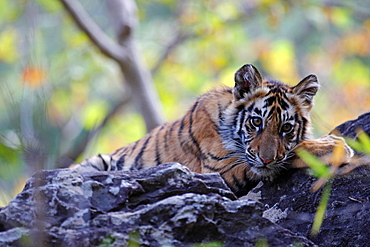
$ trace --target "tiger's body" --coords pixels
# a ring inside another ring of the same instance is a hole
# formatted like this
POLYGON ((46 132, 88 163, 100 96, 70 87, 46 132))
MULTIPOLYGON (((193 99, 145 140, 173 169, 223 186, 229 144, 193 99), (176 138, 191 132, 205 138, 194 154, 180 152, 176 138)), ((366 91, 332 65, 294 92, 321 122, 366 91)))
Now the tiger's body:
POLYGON ((333 148, 341 143, 345 148, 345 154, 340 162, 347 163, 352 155, 352 151, 339 136, 328 135, 318 140, 309 140, 310 134, 310 122, 309 113, 313 104, 312 100, 320 86, 315 75, 306 76, 300 83, 293 87, 288 86, 278 81, 263 81, 257 69, 251 65, 245 65, 235 73, 235 88, 225 87, 213 90, 199 97, 184 116, 176 121, 170 122, 156 128, 141 139, 117 150, 108 155, 99 155, 72 166, 82 171, 93 170, 130 170, 146 168, 169 162, 179 162, 195 172, 202 173, 218 172, 237 195, 245 194, 249 190, 259 181, 265 179, 272 179, 278 175, 280 170, 285 169, 289 166, 296 167, 304 167, 305 163, 295 155, 294 150, 298 147, 306 148, 310 152, 320 157, 327 157, 333 152, 333 148))

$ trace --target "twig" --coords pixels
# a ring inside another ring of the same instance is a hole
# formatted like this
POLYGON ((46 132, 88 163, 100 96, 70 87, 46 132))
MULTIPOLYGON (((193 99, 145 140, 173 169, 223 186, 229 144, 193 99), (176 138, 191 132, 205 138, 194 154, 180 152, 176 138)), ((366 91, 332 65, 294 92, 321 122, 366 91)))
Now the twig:
POLYGON ((364 202, 362 201, 352 197, 348 197, 349 200, 363 204, 362 203, 364 202))

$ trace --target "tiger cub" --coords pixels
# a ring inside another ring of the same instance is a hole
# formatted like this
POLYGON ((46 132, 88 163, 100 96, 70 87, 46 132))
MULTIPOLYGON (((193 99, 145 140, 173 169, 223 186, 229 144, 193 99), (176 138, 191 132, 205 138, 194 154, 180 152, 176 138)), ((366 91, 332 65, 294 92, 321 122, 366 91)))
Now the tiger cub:
POLYGON ((83 171, 104 170, 108 171, 119 170, 133 170, 146 168, 169 162, 178 162, 186 166, 191 170, 198 173, 207 173, 218 172, 236 195, 243 195, 257 184, 261 180, 267 179, 271 180, 278 175, 279 171, 289 166, 294 167, 306 167, 305 163, 296 156, 294 151, 297 147, 301 147, 329 162, 329 157, 335 146, 342 145, 345 149, 345 154, 340 162, 347 163, 352 155, 352 150, 347 146, 342 138, 330 134, 315 140, 308 140, 310 133, 310 120, 309 113, 313 105, 313 98, 319 88, 319 84, 315 75, 310 75, 306 77, 295 86, 291 87, 275 80, 263 81, 261 75, 253 65, 245 64, 235 74, 235 88, 225 87, 213 90, 199 97, 187 112, 184 117, 157 127, 141 139, 117 150, 108 155, 100 155, 93 157, 70 167, 83 171))

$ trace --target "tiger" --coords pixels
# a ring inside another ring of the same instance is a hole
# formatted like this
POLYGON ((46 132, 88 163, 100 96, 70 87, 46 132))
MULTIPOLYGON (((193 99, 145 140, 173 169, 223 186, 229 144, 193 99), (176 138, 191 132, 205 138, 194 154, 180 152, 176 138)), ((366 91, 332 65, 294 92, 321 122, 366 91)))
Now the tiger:
POLYGON ((297 156, 295 150, 302 148, 315 155, 328 164, 335 147, 339 145, 344 147, 344 154, 339 162, 343 164, 348 163, 353 155, 353 151, 345 142, 343 138, 335 135, 329 134, 317 139, 311 139, 311 123, 309 114, 313 106, 313 99, 319 88, 318 78, 312 74, 307 76, 294 86, 289 86, 278 80, 263 80, 257 68, 250 64, 246 64, 237 70, 234 76, 235 85, 233 88, 225 86, 211 90, 198 98, 182 118, 169 122, 157 127, 137 141, 116 150, 108 155, 98 155, 69 167, 80 172, 89 171, 131 171, 143 169, 171 162, 177 162, 184 165, 194 172, 199 173, 219 173, 231 190, 238 196, 244 195, 262 180, 273 180, 284 170, 291 168, 298 168, 307 167, 306 163, 297 156))

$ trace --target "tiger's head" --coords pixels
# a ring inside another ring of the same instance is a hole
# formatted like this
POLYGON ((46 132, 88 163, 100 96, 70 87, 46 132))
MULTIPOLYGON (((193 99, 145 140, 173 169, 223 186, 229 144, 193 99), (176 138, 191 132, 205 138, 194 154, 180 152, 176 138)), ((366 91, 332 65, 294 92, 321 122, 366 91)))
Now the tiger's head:
POLYGON ((310 133, 310 120, 309 113, 313 105, 313 98, 319 88, 319 84, 316 75, 308 75, 295 86, 291 87, 278 81, 272 80, 263 81, 261 76, 257 69, 252 65, 247 64, 240 68, 235 74, 235 86, 232 91, 233 97, 233 103, 228 107, 225 122, 229 130, 229 139, 228 149, 239 154, 243 153, 243 158, 250 167, 250 171, 255 179, 272 178, 276 175, 277 171, 282 168, 292 149, 302 140, 307 139, 310 133))

